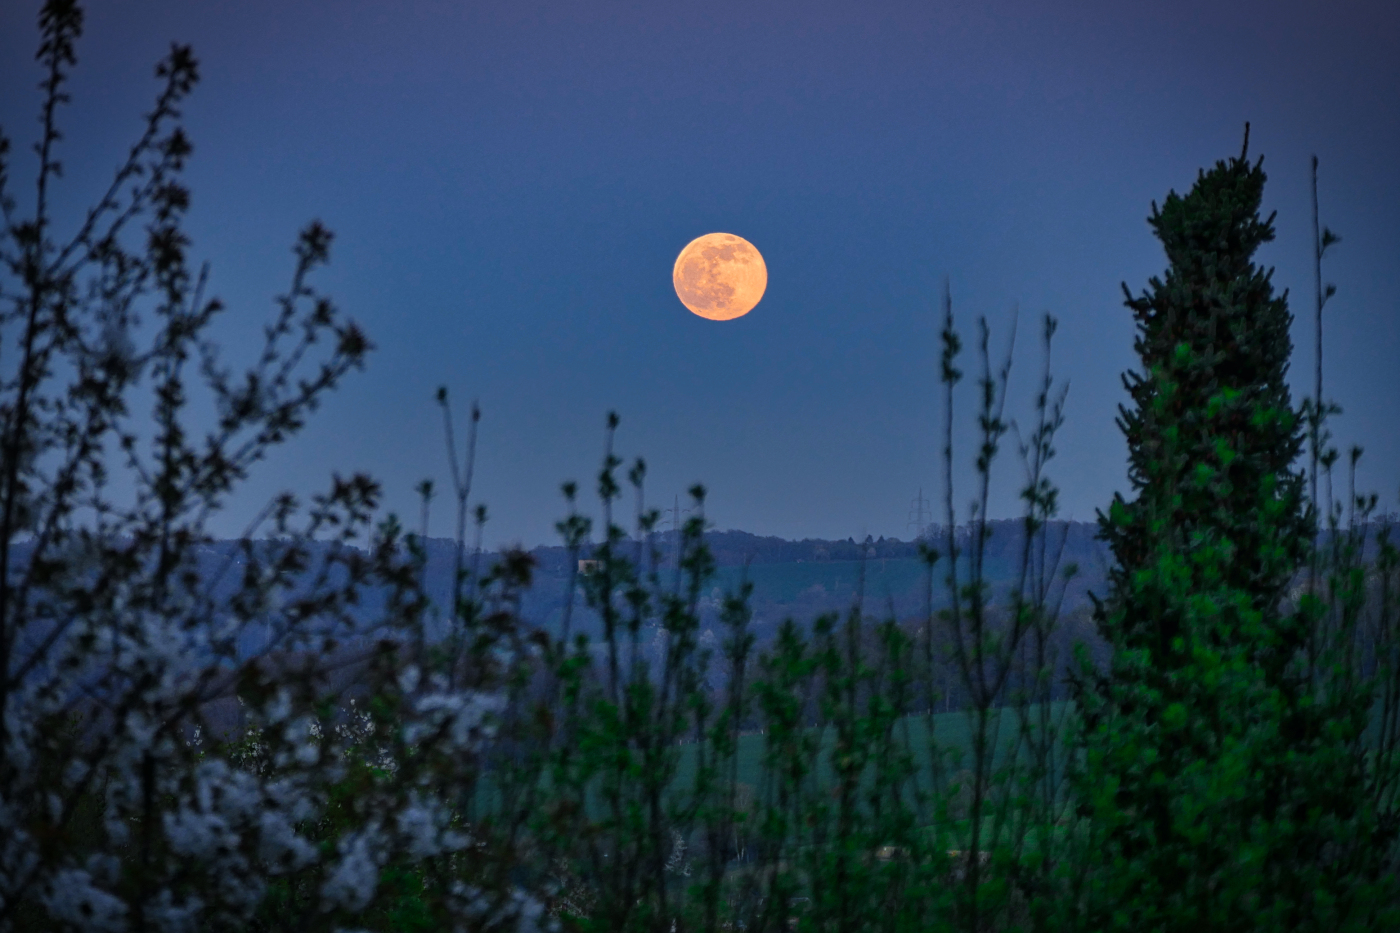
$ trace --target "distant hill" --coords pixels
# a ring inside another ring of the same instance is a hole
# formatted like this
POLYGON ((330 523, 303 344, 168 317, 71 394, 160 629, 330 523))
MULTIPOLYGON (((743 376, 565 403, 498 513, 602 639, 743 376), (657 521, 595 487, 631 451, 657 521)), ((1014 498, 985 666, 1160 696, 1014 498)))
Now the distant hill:
MULTIPOLYGON (((885 538, 862 541, 811 539, 795 541, 732 530, 706 533, 706 541, 718 565, 717 577, 704 596, 700 610, 711 622, 717 618, 723 595, 747 579, 754 587, 751 599, 755 629, 761 638, 789 617, 806 624, 825 613, 845 614, 858 601, 867 614, 908 620, 923 617, 929 606, 929 572, 919 555, 920 542, 885 538)), ((1075 563, 1079 571, 1066 589, 1064 608, 1067 612, 1087 604, 1087 592, 1103 588, 1109 553, 1097 539, 1095 524, 1058 522, 1049 529, 1046 547, 1052 562, 1058 550, 1061 570, 1075 563)), ((537 562, 535 585, 523 603, 529 619, 551 631, 559 623, 567 596, 570 554, 564 547, 540 547, 531 551, 537 562)), ((1015 583, 1025 539, 1021 521, 989 522, 992 533, 987 542, 985 569, 995 597, 1000 597, 1015 583)), ((435 594, 447 594, 455 546, 445 538, 429 540, 429 590, 435 594)), ((946 604, 947 560, 938 562, 933 571, 933 609, 946 604)), ((668 532, 658 534, 654 543, 665 559, 674 560, 675 536, 668 532)), ((922 542, 945 554, 948 550, 947 532, 935 528, 922 542)), ((967 580, 966 531, 958 529, 958 547, 965 552, 959 563, 960 580, 967 580)), ((590 629, 590 616, 575 600, 576 624, 590 629)), ((488 564, 491 555, 480 556, 488 564)))
MULTIPOLYGON (((701 600, 702 624, 709 629, 717 624, 723 597, 746 580, 752 583, 753 628, 761 641, 788 617, 806 625, 824 614, 845 614, 858 603, 866 615, 910 622, 924 618, 930 606, 930 585, 934 611, 946 605, 947 560, 938 561, 931 576, 919 555, 921 542, 885 538, 864 540, 786 539, 729 530, 706 533, 706 541, 717 563, 717 574, 701 600)), ((1089 593, 1103 593, 1111 557, 1094 524, 1083 522, 1053 522, 1046 536, 1047 559, 1062 571, 1073 564, 1078 570, 1065 588, 1060 617, 1078 634, 1087 634, 1092 628, 1088 621, 1089 593)), ((527 621, 556 632, 569 598, 570 552, 557 546, 532 549, 536 564, 534 586, 523 596, 522 609, 527 621)), ((985 573, 994 601, 1003 601, 1016 582, 1024 547, 1024 525, 1018 520, 992 521, 986 548, 985 573)), ((200 572, 217 598, 231 596, 241 577, 242 553, 236 542, 220 541, 198 549, 200 572)), ((442 607, 449 601, 456 548, 450 539, 428 539, 425 583, 430 596, 442 607)), ((674 581, 675 533, 657 533, 653 543, 663 558, 662 582, 674 581)), ((573 593, 575 631, 597 631, 598 620, 584 607, 580 592, 573 593)), ((382 594, 366 593, 358 614, 368 622, 382 607, 382 594)), ((949 549, 946 529, 934 528, 922 543, 946 555, 949 549)), ((967 581, 967 531, 957 530, 960 582, 967 581)), ((258 650, 267 635, 253 626, 240 642, 243 651, 258 650)), ((469 565, 484 571, 499 557, 491 552, 467 556, 469 565)), ((28 559, 29 546, 21 541, 12 552, 12 560, 19 565, 28 559)), ((1368 534, 1368 556, 1374 556, 1376 533, 1368 534)))
MULTIPOLYGON (((721 610, 724 597, 746 581, 753 583, 751 627, 761 647, 787 618, 805 627, 824 615, 844 616, 858 605, 864 616, 915 625, 947 604, 947 560, 938 560, 931 573, 920 555, 921 544, 946 555, 950 547, 947 530, 935 528, 920 542, 892 538, 794 541, 735 530, 708 532, 705 537, 718 569, 700 601, 702 641, 719 648, 721 610)), ((1091 522, 1054 522, 1044 538, 1045 556, 1058 580, 1071 565, 1077 570, 1066 585, 1055 584, 1059 605, 1058 625, 1050 640, 1059 684, 1076 644, 1084 644, 1099 664, 1107 660, 1108 650, 1092 624, 1090 593, 1104 594, 1111 555, 1091 522)), ((562 546, 533 548, 536 565, 532 587, 523 595, 521 609, 526 622, 557 634, 566 605, 572 601, 573 631, 600 635, 600 619, 586 607, 579 586, 570 595, 571 562, 590 553, 572 554, 562 546)), ((1020 521, 991 521, 983 565, 994 605, 1003 604, 1017 582, 1025 548, 1024 527, 1020 521)), ((198 572, 215 604, 233 597, 243 576, 244 550, 237 541, 214 541, 195 550, 198 572)), ((449 604, 456 546, 450 539, 428 539, 424 582, 429 595, 440 608, 449 604)), ((386 593, 364 592, 345 633, 353 644, 355 626, 379 619, 386 593)), ((664 586, 675 585, 675 534, 658 533, 652 541, 661 559, 660 575, 664 586)), ((253 623, 242 630, 237 649, 245 657, 272 646, 272 631, 253 623)), ((957 529, 959 584, 968 581, 967 530, 957 529)), ((485 573, 499 557, 499 553, 466 554, 468 566, 485 573)), ((1366 556, 1375 559, 1381 523, 1367 528, 1366 556)), ((30 544, 19 541, 10 554, 16 568, 29 560, 30 544)), ((645 636, 656 651, 658 632, 645 636)), ((254 549, 275 546, 270 542, 253 542, 254 549)), ((332 574, 330 585, 342 582, 340 574, 332 574)), ((435 632, 446 631, 440 617, 435 632)))

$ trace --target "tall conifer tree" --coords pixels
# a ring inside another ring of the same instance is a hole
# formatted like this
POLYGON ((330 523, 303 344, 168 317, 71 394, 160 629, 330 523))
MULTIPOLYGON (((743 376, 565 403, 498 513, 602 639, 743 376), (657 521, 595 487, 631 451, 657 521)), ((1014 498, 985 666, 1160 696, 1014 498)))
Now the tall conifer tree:
POLYGON ((1364 764, 1355 753, 1367 706, 1360 690, 1317 694, 1300 660, 1310 635, 1309 614, 1284 607, 1290 582, 1312 547, 1314 523, 1305 503, 1303 474, 1294 468, 1305 435, 1286 382, 1291 346, 1287 294, 1275 295, 1269 271, 1254 264, 1256 248, 1273 239, 1273 216, 1259 216, 1265 177, 1261 160, 1248 161, 1248 127, 1241 155, 1202 172, 1185 197, 1172 192, 1148 220, 1167 253, 1169 269, 1136 298, 1123 286, 1136 325, 1141 370, 1123 377, 1132 400, 1118 421, 1128 440, 1133 500, 1117 496, 1099 524, 1117 560, 1097 622, 1115 652, 1107 673, 1089 677, 1080 692, 1086 754, 1079 801, 1096 828, 1085 921, 1095 929, 1178 930, 1337 929, 1359 914, 1351 876, 1366 845, 1358 835, 1364 764))
MULTIPOLYGON (((1292 347, 1287 295, 1274 295, 1271 273, 1252 262, 1257 247, 1274 239, 1273 218, 1259 215, 1265 177, 1261 159, 1250 165, 1245 152, 1202 173, 1186 197, 1171 192, 1160 209, 1154 204, 1150 223, 1170 262, 1165 279, 1154 278, 1138 298, 1123 290, 1138 327, 1135 345, 1142 371, 1123 376, 1134 408, 1120 408, 1120 424, 1129 445, 1129 479, 1138 498, 1130 502, 1118 494, 1100 527, 1116 558, 1111 602, 1102 618, 1118 647, 1150 649, 1157 667, 1170 670, 1185 660, 1175 639, 1184 633, 1178 611, 1160 611, 1179 602, 1177 587, 1155 594, 1134 583, 1140 572, 1156 565, 1163 551, 1182 553, 1220 549, 1203 582, 1235 590, 1276 629, 1280 600, 1309 546, 1311 522, 1304 509, 1304 476, 1293 468, 1304 441, 1303 423, 1293 410, 1286 379, 1292 347)), ((1231 641, 1250 637, 1246 632, 1233 632, 1231 641)))

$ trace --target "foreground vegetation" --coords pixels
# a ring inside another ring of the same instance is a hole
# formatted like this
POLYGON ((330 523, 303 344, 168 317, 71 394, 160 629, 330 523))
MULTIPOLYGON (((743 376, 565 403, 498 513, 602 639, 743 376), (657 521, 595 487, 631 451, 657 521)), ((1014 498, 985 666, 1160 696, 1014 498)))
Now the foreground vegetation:
MULTIPOLYGON (((1044 321, 1045 364, 1018 452, 1026 470, 1024 530, 1009 590, 989 587, 987 500, 1006 432, 1008 364, 993 366, 982 321, 976 351, 977 483, 964 513, 947 479, 941 521, 967 533, 925 543, 926 613, 912 624, 854 606, 755 643, 745 582, 724 597, 717 638, 706 639, 700 605, 715 583, 699 487, 676 555, 659 551, 643 462, 618 458, 610 416, 593 520, 567 483, 563 542, 596 563, 567 587, 577 598, 547 630, 521 614, 533 559, 516 551, 485 567, 468 539, 485 518, 470 491, 477 411, 463 442, 442 391, 457 532, 451 598, 434 602, 424 593, 425 537, 377 515, 379 488, 367 477, 340 479, 306 508, 283 497, 255 521, 234 555, 209 566, 207 521, 266 452, 295 433, 321 397, 363 362, 369 343, 310 283, 332 240, 318 224, 298 239, 294 273, 257 360, 236 370, 207 334, 220 309, 186 261, 181 104, 198 79, 191 50, 177 46, 159 68, 160 96, 110 191, 66 239, 49 215, 61 110, 83 17, 76 3, 50 0, 40 14, 43 105, 36 204, 21 216, 0 160, 0 347, 0 930, 495 930, 551 925, 578 930, 1372 930, 1400 923, 1395 874, 1400 735, 1400 561, 1370 497, 1324 495, 1337 468, 1321 389, 1295 409, 1286 386, 1289 309, 1251 258, 1273 229, 1258 213, 1265 176, 1246 148, 1152 212, 1170 267, 1128 304, 1139 324, 1128 433, 1133 498, 1116 498, 1100 522, 1116 563, 1094 618, 1111 656, 1063 658, 1055 632, 1069 579, 1051 534, 1057 496, 1048 472, 1066 396, 1049 371, 1054 320, 1044 321), (239 728, 213 729, 215 707, 237 701, 239 728), (596 616, 601 636, 573 631, 576 608, 596 616), (268 635, 252 657, 238 647, 252 627, 268 635), (193 397, 212 400, 212 418, 191 411, 193 397)), ((942 337, 945 478, 953 475, 952 417, 964 353, 945 292, 942 337)), ((1337 238, 1317 236, 1319 323, 1322 254, 1337 238)))

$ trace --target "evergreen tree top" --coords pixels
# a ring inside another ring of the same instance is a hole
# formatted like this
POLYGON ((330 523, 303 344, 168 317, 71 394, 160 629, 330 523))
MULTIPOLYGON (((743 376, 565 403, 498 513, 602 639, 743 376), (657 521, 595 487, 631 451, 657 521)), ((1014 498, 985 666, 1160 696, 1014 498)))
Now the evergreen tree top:
POLYGON ((1263 170, 1263 156, 1250 165, 1247 152, 1247 136, 1240 157, 1218 161, 1210 171, 1200 170, 1195 184, 1185 197, 1171 191, 1160 209, 1154 200, 1149 223, 1165 248, 1171 268, 1167 277, 1209 271, 1221 277, 1231 278, 1244 273, 1257 246, 1274 239, 1274 213, 1261 221, 1259 213, 1266 176, 1263 170))
POLYGON ((1178 407, 1186 411, 1206 408, 1223 393, 1243 393, 1245 406, 1261 404, 1281 414, 1292 409, 1286 378, 1292 347, 1287 293, 1274 295, 1271 270, 1258 267, 1253 258, 1259 246, 1274 239, 1274 214, 1259 216, 1266 177, 1262 157, 1249 161, 1248 130, 1240 156, 1218 162, 1208 171, 1201 171, 1189 193, 1170 192, 1160 207, 1154 202, 1149 224, 1164 247, 1170 264, 1163 277, 1150 278, 1147 289, 1135 298, 1124 283, 1125 302, 1140 327, 1135 348, 1144 365, 1141 373, 1127 376, 1126 385, 1141 411, 1165 390, 1179 397, 1178 407))

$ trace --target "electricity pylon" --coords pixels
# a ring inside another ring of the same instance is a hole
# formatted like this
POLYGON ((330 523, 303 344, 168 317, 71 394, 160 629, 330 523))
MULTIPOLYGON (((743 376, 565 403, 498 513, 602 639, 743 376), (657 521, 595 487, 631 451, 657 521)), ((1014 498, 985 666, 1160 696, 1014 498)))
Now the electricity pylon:
POLYGON ((912 528, 916 539, 924 535, 932 523, 932 515, 930 503, 922 494, 922 488, 920 488, 918 495, 911 503, 908 526, 912 528))

